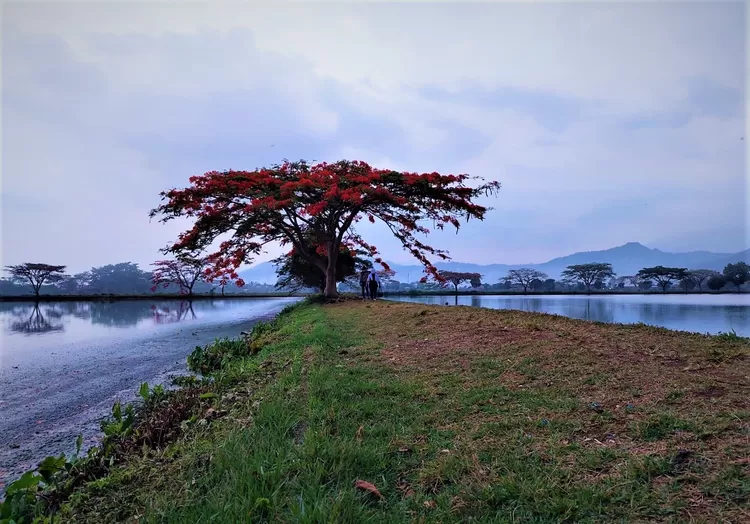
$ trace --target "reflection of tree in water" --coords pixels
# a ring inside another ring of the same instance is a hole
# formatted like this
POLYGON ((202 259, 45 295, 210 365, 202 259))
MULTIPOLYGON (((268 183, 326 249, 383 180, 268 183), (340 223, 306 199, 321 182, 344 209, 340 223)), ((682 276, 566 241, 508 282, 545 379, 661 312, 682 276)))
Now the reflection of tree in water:
POLYGON ((151 311, 148 303, 136 301, 117 301, 113 302, 65 302, 59 304, 60 309, 67 315, 84 320, 88 320, 93 324, 103 325, 111 327, 124 327, 135 326, 141 321, 147 319, 151 316, 151 311))
POLYGON ((90 304, 91 320, 92 324, 98 324, 113 327, 122 327, 135 326, 141 321, 147 319, 151 316, 151 311, 149 303, 141 301, 122 301, 120 302, 98 302, 90 304))
POLYGON ((12 319, 9 325, 9 330, 12 332, 30 334, 38 334, 50 332, 63 331, 64 327, 61 320, 64 316, 63 312, 52 307, 41 307, 38 303, 30 306, 15 308, 11 310, 12 319))
POLYGON ((66 315, 85 320, 89 320, 91 317, 91 308, 90 310, 91 303, 85 302, 62 302, 58 305, 65 315, 66 315))
POLYGON ((601 299, 586 299, 582 309, 580 318, 591 321, 602 322, 614 322, 615 320, 614 304, 601 299))
POLYGON ((182 301, 174 308, 167 306, 152 305, 151 309, 153 316, 155 322, 159 324, 166 324, 178 322, 185 320, 189 317, 191 319, 196 319, 196 316, 193 307, 192 301, 182 301))

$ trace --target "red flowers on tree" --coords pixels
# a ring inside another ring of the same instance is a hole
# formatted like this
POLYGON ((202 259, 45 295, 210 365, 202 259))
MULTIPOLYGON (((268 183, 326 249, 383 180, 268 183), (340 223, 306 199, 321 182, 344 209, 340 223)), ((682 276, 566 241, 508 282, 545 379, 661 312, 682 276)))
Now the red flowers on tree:
POLYGON ((195 217, 194 226, 164 251, 176 254, 205 251, 218 237, 231 232, 233 236, 221 244, 218 251, 207 257, 212 267, 204 273, 209 280, 234 273, 241 264, 249 261, 269 243, 291 244, 296 252, 317 268, 325 277, 325 295, 331 297, 336 296, 336 263, 342 245, 354 249, 360 248, 372 257, 378 253, 377 248, 366 243, 354 230, 354 224, 365 216, 371 221, 380 220, 425 267, 427 273, 441 280, 437 270, 427 257, 431 254, 447 260, 447 254, 422 242, 416 235, 430 233, 421 223, 431 221, 441 230, 448 224, 460 228, 459 217, 483 219, 488 209, 472 202, 477 196, 493 194, 501 185, 496 182, 482 183, 474 188, 465 184, 478 178, 462 175, 422 174, 376 169, 361 161, 340 161, 333 164, 298 161, 252 171, 214 171, 190 178, 191 187, 163 192, 161 196, 166 202, 150 212, 152 217, 160 215, 163 222, 178 217, 195 217), (306 240, 312 233, 317 240, 314 253, 306 240))
POLYGON ((155 285, 150 289, 155 292, 160 284, 165 288, 173 284, 178 286, 182 295, 192 295, 194 286, 196 282, 203 279, 207 262, 205 258, 198 258, 182 254, 173 260, 166 260, 158 261, 152 264, 155 268, 152 274, 152 283, 155 285))
POLYGON ((467 272, 441 271, 440 272, 445 284, 449 283, 453 285, 456 293, 458 292, 458 286, 464 282, 469 282, 473 288, 481 285, 481 276, 479 273, 467 272))

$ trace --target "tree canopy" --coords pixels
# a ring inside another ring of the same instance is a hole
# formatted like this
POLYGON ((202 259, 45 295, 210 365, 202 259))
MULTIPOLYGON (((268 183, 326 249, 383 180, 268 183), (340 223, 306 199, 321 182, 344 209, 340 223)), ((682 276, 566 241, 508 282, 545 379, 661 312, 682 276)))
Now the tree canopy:
POLYGON ((716 275, 709 277, 707 284, 708 288, 714 291, 718 291, 722 289, 727 283, 727 279, 721 274, 716 274, 716 275))
POLYGON ((536 280, 543 281, 547 279, 548 275, 540 271, 529 268, 522 268, 518 269, 509 270, 507 276, 502 279, 513 284, 522 285, 525 294, 532 282, 536 280))
MULTIPOLYGON (((478 196, 494 194, 501 185, 497 182, 483 182, 480 178, 467 175, 442 175, 436 172, 420 174, 373 168, 365 162, 343 160, 332 164, 324 163, 311 164, 302 160, 250 171, 212 171, 189 179, 190 187, 165 191, 161 195, 166 202, 151 211, 151 216, 161 216, 161 222, 184 216, 195 220, 193 227, 179 236, 178 240, 163 251, 176 254, 206 251, 220 236, 230 235, 208 259, 212 266, 205 275, 210 279, 233 273, 242 264, 250 261, 270 243, 291 244, 300 255, 325 275, 327 296, 336 296, 336 266, 341 246, 363 249, 369 256, 377 257, 378 249, 368 243, 354 230, 354 224, 365 218, 371 222, 381 221, 412 255, 424 265, 427 274, 439 279, 438 271, 427 256, 433 255, 448 260, 447 253, 423 243, 416 235, 430 233, 422 223, 431 221, 438 230, 449 224, 459 230, 461 217, 483 219, 488 209, 473 202, 478 196), (314 232, 316 246, 307 245, 307 237, 314 232), (325 260, 313 256, 312 246, 318 254, 327 255, 325 260), (481 181, 475 188, 467 185, 472 179, 481 181)), ((376 262, 384 264, 378 256, 376 262)))
POLYGON ((66 266, 62 265, 52 265, 40 263, 23 263, 25 264, 6 266, 6 271, 10 272, 11 278, 15 281, 28 281, 32 287, 35 295, 39 297, 39 291, 44 282, 53 283, 62 281, 65 277, 64 273, 66 266))
POLYGON ((692 282, 694 286, 698 287, 699 291, 702 290, 702 285, 705 281, 713 276, 720 274, 713 270, 704 269, 690 270, 687 275, 687 279, 692 282))
POLYGON ((742 284, 750 280, 750 266, 744 262, 738 262, 733 264, 729 264, 723 269, 723 274, 727 281, 735 285, 739 291, 742 284))
MULTIPOLYGON (((311 263, 294 249, 272 261, 275 265, 279 279, 276 284, 277 289, 289 289, 295 291, 305 288, 311 288, 324 292, 326 284, 325 275, 315 264, 311 263)), ((372 269, 372 262, 364 258, 359 257, 357 250, 351 250, 343 245, 336 262, 336 283, 343 282, 365 270, 372 269)), ((326 258, 316 253, 312 256, 326 258)), ((311 247, 310 251, 315 252, 311 247)))
MULTIPOLYGON (((150 290, 155 291, 160 285, 166 288, 173 284, 178 286, 180 290, 180 294, 192 295, 196 282, 202 279, 207 262, 205 258, 193 257, 185 255, 181 255, 175 259, 158 261, 152 264, 155 268, 152 274, 152 278, 153 286, 150 290)), ((244 285, 244 282, 238 278, 236 272, 229 275, 220 275, 220 279, 232 278, 237 279, 239 285, 244 285)))
POLYGON ((615 274, 610 263, 586 263, 588 264, 569 265, 562 273, 563 280, 569 282, 575 283, 579 282, 583 284, 589 293, 593 284, 597 281, 615 277, 615 274))
POLYGON ((439 271, 439 273, 445 283, 449 283, 453 285, 456 292, 458 291, 458 286, 465 282, 469 282, 473 288, 481 286, 481 274, 472 272, 439 271))
POLYGON ((674 281, 681 281, 687 277, 689 271, 685 268, 676 268, 659 266, 648 268, 644 268, 639 271, 637 275, 642 280, 654 281, 661 287, 663 292, 666 292, 667 287, 674 281))

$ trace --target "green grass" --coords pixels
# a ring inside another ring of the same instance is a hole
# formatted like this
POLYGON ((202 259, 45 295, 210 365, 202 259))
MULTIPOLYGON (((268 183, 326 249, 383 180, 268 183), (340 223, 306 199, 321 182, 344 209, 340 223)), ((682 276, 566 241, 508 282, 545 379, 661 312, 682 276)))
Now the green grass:
MULTIPOLYGON (((107 478, 93 482, 75 496, 64 514, 74 522, 114 522, 138 516, 143 523, 243 522, 420 522, 588 522, 681 521, 686 516, 688 488, 712 500, 712 508, 688 508, 707 522, 724 514, 736 519, 748 502, 749 486, 745 466, 730 463, 742 450, 728 449, 726 462, 710 469, 699 450, 675 457, 675 450, 647 451, 680 432, 699 433, 713 427, 715 439, 748 420, 746 412, 693 413, 670 411, 684 394, 668 393, 665 404, 634 410, 638 418, 621 428, 633 447, 610 447, 601 442, 619 418, 635 416, 624 408, 593 411, 578 392, 567 387, 517 387, 499 382, 501 372, 514 372, 525 381, 549 379, 548 361, 528 354, 513 356, 527 346, 511 345, 510 359, 479 355, 464 372, 389 364, 380 353, 396 340, 382 337, 369 309, 306 305, 286 314, 263 332, 260 353, 247 355, 224 341, 214 381, 224 387, 215 405, 229 414, 205 426, 196 423, 168 448, 132 457, 107 478), (373 483, 383 495, 383 501, 354 488, 357 479, 373 483)), ((587 388, 606 381, 606 372, 586 369, 587 388)), ((398 316, 416 322, 426 316, 418 314, 398 316)), ((541 318, 529 323, 547 331, 541 318)))

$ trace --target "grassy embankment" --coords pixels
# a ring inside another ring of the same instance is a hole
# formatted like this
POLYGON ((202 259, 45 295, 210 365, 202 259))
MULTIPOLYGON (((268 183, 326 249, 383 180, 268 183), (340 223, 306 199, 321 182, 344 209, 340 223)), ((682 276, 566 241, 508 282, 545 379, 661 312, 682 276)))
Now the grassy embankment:
MULTIPOLYGON (((424 520, 436 522, 633 522, 644 521, 747 522, 750 517, 749 443, 750 341, 729 335, 712 337, 648 327, 596 324, 547 315, 465 308, 443 308, 409 304, 348 302, 330 306, 306 305, 295 309, 258 335, 251 346, 262 349, 255 356, 211 361, 211 354, 196 355, 194 364, 217 368, 212 385, 200 386, 219 395, 192 403, 194 422, 181 424, 168 444, 134 446, 104 478, 91 482, 74 494, 62 515, 64 520, 101 523, 140 517, 147 522, 410 522, 424 520), (353 487, 357 479, 375 484, 384 499, 353 487)), ((224 350, 235 350, 242 345, 224 344, 224 350)))

